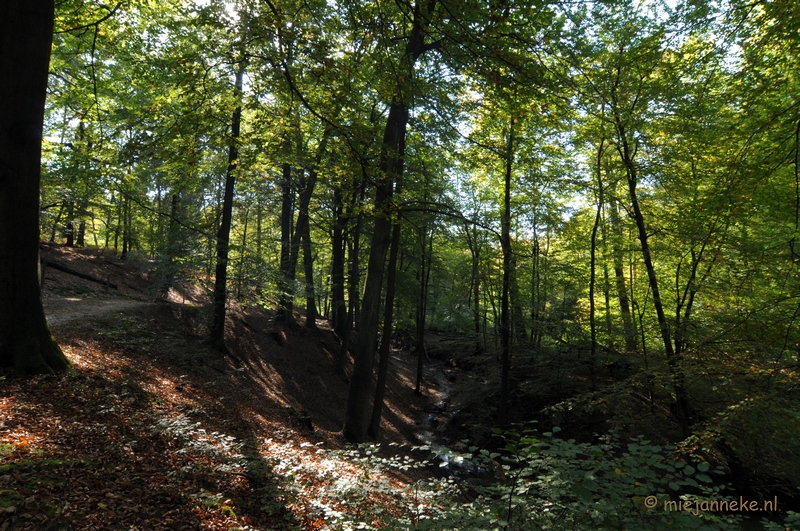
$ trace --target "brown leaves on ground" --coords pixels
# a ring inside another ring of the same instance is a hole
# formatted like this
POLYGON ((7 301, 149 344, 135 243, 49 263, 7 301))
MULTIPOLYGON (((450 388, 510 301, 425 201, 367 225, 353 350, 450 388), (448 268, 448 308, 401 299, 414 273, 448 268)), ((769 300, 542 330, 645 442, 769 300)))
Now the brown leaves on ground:
MULTIPOLYGON (((401 493, 413 481, 407 476, 374 466, 356 450, 348 450, 339 432, 348 384, 335 371, 332 357, 337 345, 330 331, 310 331, 299 328, 281 330, 287 339, 284 345, 274 340, 275 324, 267 311, 233 309, 227 343, 242 365, 209 349, 203 341, 205 308, 184 304, 160 302, 90 313, 59 322, 52 330, 73 366, 65 375, 25 378, 0 373, 0 530, 124 529, 129 530, 188 529, 337 529, 346 521, 381 526, 378 512, 400 515, 407 505, 401 493), (304 427, 307 416, 315 424, 313 432, 304 427)), ((412 366, 397 353, 382 443, 412 437, 416 428, 414 412, 427 406, 425 399, 415 398, 409 385, 412 366)), ((50 278, 51 298, 74 298, 77 283, 72 279, 52 296, 55 274, 50 278)), ((84 266, 91 273, 91 259, 84 266)), ((98 254, 93 260, 109 260, 98 254)))

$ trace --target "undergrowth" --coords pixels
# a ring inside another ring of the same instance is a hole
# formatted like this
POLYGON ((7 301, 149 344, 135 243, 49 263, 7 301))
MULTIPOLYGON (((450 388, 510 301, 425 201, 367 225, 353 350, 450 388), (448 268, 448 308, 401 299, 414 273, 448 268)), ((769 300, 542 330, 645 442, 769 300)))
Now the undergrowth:
POLYGON ((332 484, 330 495, 338 509, 320 503, 318 508, 331 529, 462 530, 489 530, 493 531, 630 529, 652 531, 681 529, 707 531, 741 529, 745 517, 765 515, 760 524, 765 531, 784 531, 798 529, 800 516, 789 511, 782 523, 775 522, 778 507, 760 505, 757 511, 740 507, 741 499, 728 494, 729 486, 721 480, 723 471, 693 457, 680 455, 675 448, 655 445, 641 436, 624 442, 614 434, 599 438, 595 445, 557 438, 556 430, 538 435, 533 429, 494 431, 494 435, 503 440, 502 450, 494 452, 464 445, 461 452, 441 448, 431 451, 431 446, 418 446, 414 450, 429 452, 426 459, 415 460, 405 456, 383 457, 377 446, 363 444, 340 455, 363 468, 364 472, 356 483, 351 479, 332 484), (445 477, 421 480, 394 494, 395 510, 374 504, 364 507, 366 501, 377 492, 392 492, 384 474, 372 474, 391 468, 403 470, 413 467, 428 466, 433 462, 456 472, 445 477))

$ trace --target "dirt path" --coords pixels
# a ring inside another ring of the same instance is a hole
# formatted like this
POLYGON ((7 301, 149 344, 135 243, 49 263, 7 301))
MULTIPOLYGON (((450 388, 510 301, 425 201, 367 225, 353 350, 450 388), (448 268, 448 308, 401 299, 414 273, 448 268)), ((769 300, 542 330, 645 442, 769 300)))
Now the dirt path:
POLYGON ((88 318, 119 312, 124 312, 129 310, 155 304, 147 301, 134 300, 127 298, 111 298, 107 299, 91 298, 68 297, 63 299, 49 300, 44 302, 45 313, 49 326, 56 326, 88 318))

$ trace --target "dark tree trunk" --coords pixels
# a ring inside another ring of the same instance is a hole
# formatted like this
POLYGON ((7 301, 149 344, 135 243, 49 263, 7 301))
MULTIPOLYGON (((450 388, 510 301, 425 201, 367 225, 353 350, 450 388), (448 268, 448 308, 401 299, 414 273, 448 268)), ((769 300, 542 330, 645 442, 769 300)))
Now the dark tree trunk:
POLYGON ((294 203, 292 181, 292 169, 290 164, 286 163, 282 165, 282 175, 281 188, 282 192, 281 211, 281 249, 279 283, 280 297, 276 319, 289 322, 293 322, 295 268, 292 267, 292 255, 293 248, 299 247, 299 241, 293 242, 292 234, 293 210, 294 203))
POLYGON ((361 442, 365 440, 368 427, 372 387, 373 359, 380 316, 381 291, 385 261, 390 239, 392 224, 390 208, 394 181, 400 177, 403 169, 406 127, 410 110, 404 103, 395 101, 391 106, 384 135, 381 162, 381 179, 378 184, 374 204, 374 226, 367 270, 358 337, 354 359, 354 365, 350 386, 344 428, 344 435, 353 442, 361 442))
POLYGON ((42 305, 39 278, 39 204, 42 132, 49 63, 53 31, 54 5, 52 0, 21 2, 7 1, 0 3, 0 138, 0 288, 0 366, 9 366, 22 373, 50 373, 66 369, 69 363, 49 331, 42 305))
MULTIPOLYGON (((57 230, 62 218, 65 206, 65 202, 62 202, 51 229, 49 240, 50 243, 54 243, 57 230)), ((114 202, 113 191, 111 201, 114 202)), ((105 239, 108 241, 108 234, 105 239)), ((110 227, 110 221, 108 225, 110 227)))
POLYGON ((597 150, 596 171, 596 175, 598 187, 598 197, 596 215, 591 234, 590 259, 590 273, 589 292, 590 314, 590 358, 589 362, 591 389, 595 391, 596 385, 596 377, 595 372, 597 352, 597 337, 595 296, 596 278, 596 261, 597 235, 600 224, 604 200, 601 164, 604 151, 604 142, 602 139, 597 150))
POLYGON ((514 143, 514 121, 512 117, 509 124, 504 179, 504 204, 501 225, 501 245, 503 257, 503 273, 501 303, 500 329, 501 341, 501 378, 500 401, 498 412, 498 420, 501 426, 507 422, 507 414, 509 390, 510 354, 511 333, 510 326, 510 294, 512 254, 510 234, 511 218, 510 200, 511 196, 511 181, 513 165, 514 143))
MULTIPOLYGON (((317 151, 314 166, 306 172, 302 172, 299 185, 300 191, 298 216, 294 233, 292 237, 289 257, 289 261, 286 267, 286 276, 291 280, 290 286, 293 290, 299 253, 302 247, 304 257, 304 269, 306 285, 306 309, 307 315, 306 326, 316 329, 316 308, 314 300, 313 271, 311 248, 309 218, 309 207, 317 179, 317 168, 325 151, 330 133, 329 128, 324 132, 317 151)), ((290 186, 288 192, 288 206, 285 202, 282 206, 287 206, 290 220, 293 214, 292 204, 293 194, 290 186)), ((291 293, 287 293, 286 302, 293 300, 291 293)), ((286 192, 283 199, 287 198, 286 192)), ((284 308, 284 303, 279 307, 284 308)))
POLYGON ((612 233, 612 247, 615 281, 621 316, 623 327, 623 333, 626 353, 631 354, 635 353, 637 349, 637 342, 635 325, 633 319, 625 279, 623 257, 621 246, 622 234, 621 222, 619 218, 618 207, 616 200, 612 197, 610 202, 609 215, 609 219, 611 223, 612 233))
POLYGON ((122 213, 122 251, 120 257, 122 259, 127 259, 127 253, 131 250, 130 243, 131 245, 130 224, 130 200, 127 194, 123 194, 122 213))
POLYGON ((74 236, 75 232, 74 223, 74 201, 68 201, 67 215, 66 234, 66 247, 74 247, 74 236))
POLYGON ((512 318, 512 335, 515 345, 523 344, 527 339, 527 335, 523 313, 522 299, 520 296, 517 278, 517 262, 516 257, 512 251, 511 258, 510 298, 512 318))
POLYGON ((85 225, 86 227, 85 221, 81 220, 78 224, 78 229, 76 241, 76 245, 79 247, 85 247, 85 225))
POLYGON ((344 228, 346 224, 343 215, 343 195, 341 189, 337 188, 334 191, 334 206, 332 234, 331 297, 333 331, 339 338, 343 338, 346 332, 347 312, 345 298, 345 253, 344 228))
POLYGON ((245 282, 244 281, 247 244, 247 236, 249 217, 249 207, 244 207, 244 217, 242 231, 241 248, 239 260, 239 264, 237 276, 237 298, 241 300, 245 282))
POLYGON ((305 283, 306 287, 306 319, 305 326, 308 328, 317 328, 316 321, 318 315, 315 297, 315 289, 313 275, 313 260, 309 230, 309 225, 306 223, 302 239, 305 283))
MULTIPOLYGON (((358 315, 358 294, 360 282, 360 262, 359 258, 361 233, 363 226, 363 213, 359 211, 356 217, 356 221, 349 246, 350 263, 348 308, 345 314, 344 325, 344 331, 341 336, 342 342, 338 358, 338 369, 340 373, 344 374, 346 364, 351 332, 353 328, 353 324, 358 315)), ((367 179, 363 179, 358 185, 359 193, 355 197, 359 203, 363 202, 367 179)), ((352 207, 346 216, 347 220, 357 204, 355 198, 352 207)))
MULTIPOLYGON (((420 395, 421 391, 425 357, 426 357, 425 342, 425 329, 427 313, 428 293, 428 282, 430 275, 430 264, 432 249, 429 251, 428 247, 432 242, 432 235, 428 236, 428 232, 427 223, 424 223, 420 229, 420 264, 417 274, 418 294, 416 310, 415 327, 416 336, 415 349, 417 356, 417 368, 414 394, 420 395)), ((427 194, 424 199, 427 201, 427 194)))
POLYGON ((374 202, 374 227, 365 283, 358 338, 343 430, 345 437, 354 442, 361 442, 365 440, 369 419, 373 361, 378 328, 384 265, 389 244, 392 224, 391 199, 394 183, 401 181, 404 165, 406 129, 409 117, 411 97, 410 93, 415 65, 419 57, 426 49, 424 38, 436 1, 432 0, 426 4, 427 13, 423 13, 419 2, 415 3, 411 30, 402 60, 403 64, 397 83, 397 88, 390 107, 383 139, 379 168, 380 174, 374 202))
POLYGON ((376 440, 379 434, 390 358, 393 323, 393 316, 395 292, 395 284, 398 252, 400 239, 400 225, 397 221, 393 226, 392 239, 389 260, 387 268, 387 279, 386 298, 384 312, 383 334, 379 351, 379 359, 377 383, 376 388, 371 419, 368 429, 369 436, 376 440))
POLYGON ((617 118, 617 130, 621 144, 619 148, 621 157, 626 169, 630 199, 641 247, 643 259, 647 273, 655 310, 665 350, 666 360, 671 374, 671 378, 676 398, 677 418, 686 433, 690 420, 690 408, 686 388, 680 353, 675 351, 673 347, 671 331, 662 304, 657 277, 651 255, 646 227, 639 203, 636 188, 638 181, 637 169, 628 143, 627 132, 621 122, 617 118))
MULTIPOLYGON (((240 134, 241 116, 242 110, 241 103, 237 104, 232 117, 231 140, 226 174, 221 221, 217 236, 215 281, 213 310, 214 314, 210 337, 212 345, 220 351, 226 351, 225 340, 225 328, 227 297, 227 274, 230 232, 231 228, 236 169, 238 158, 238 148, 237 144, 240 134)), ((234 94, 237 102, 241 102, 243 80, 247 62, 243 59, 239 64, 235 79, 234 94)))
POLYGON ((480 245, 477 238, 477 228, 474 224, 472 227, 465 227, 465 232, 471 256, 471 282, 470 295, 473 317, 473 324, 476 337, 475 353, 480 354, 483 350, 483 345, 480 334, 481 330, 480 280, 480 245))

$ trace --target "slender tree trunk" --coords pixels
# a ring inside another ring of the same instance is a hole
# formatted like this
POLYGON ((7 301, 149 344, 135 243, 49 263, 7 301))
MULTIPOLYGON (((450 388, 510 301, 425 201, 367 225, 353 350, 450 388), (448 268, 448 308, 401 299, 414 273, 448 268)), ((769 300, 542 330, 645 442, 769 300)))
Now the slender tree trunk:
POLYGON ((74 221, 74 201, 70 200, 68 203, 67 214, 66 237, 66 247, 74 247, 74 236, 75 232, 74 221))
MULTIPOLYGON (((603 280, 604 278, 603 288, 605 319, 605 324, 606 336, 610 343, 610 349, 616 350, 615 336, 613 333, 613 329, 611 313, 611 294, 610 275, 608 265, 608 230, 607 221, 604 215, 601 224, 601 234, 603 253, 603 280)), ((606 212, 604 207, 603 212, 606 212)))
POLYGON ((256 211, 256 231, 255 240, 256 250, 255 254, 256 266, 255 294, 260 298, 262 291, 263 260, 262 253, 262 247, 263 243, 262 232, 263 213, 262 196, 259 190, 257 192, 256 211))
POLYGON ((619 147, 622 158, 626 168, 630 199, 641 247, 643 259, 647 273, 653 301, 664 346, 667 363, 670 369, 672 382, 676 397, 677 417, 683 426, 685 431, 689 423, 690 409, 685 386, 685 378, 681 364, 680 354, 674 351, 670 328, 662 304, 657 277, 652 260, 646 227, 639 203, 636 188, 638 180, 637 169, 632 157, 627 137, 627 132, 622 124, 617 119, 617 127, 621 143, 619 147))
POLYGON ((39 210, 42 132, 49 63, 53 31, 54 5, 52 0, 42 0, 34 2, 0 2, 0 146, 0 287, 0 366, 11 367, 22 373, 50 373, 66 369, 68 362, 49 330, 42 305, 39 272, 39 210))
POLYGON ((617 200, 612 196, 610 202, 609 215, 612 231, 612 247, 615 282, 617 295, 623 327, 623 332, 626 354, 631 355, 637 351, 637 342, 635 325, 632 317, 624 270, 623 252, 621 247, 621 243, 623 236, 621 222, 619 216, 617 200))
POLYGON ((523 344, 527 339, 527 335, 523 313, 523 308, 522 301, 520 296, 517 278, 517 264, 516 257, 512 252, 511 259, 510 298, 512 316, 512 335, 513 339, 516 344, 523 344))
POLYGON ((242 230, 241 250, 239 260, 239 265, 237 277, 237 298, 241 300, 244 284, 244 274, 246 257, 248 225, 249 217, 249 207, 244 207, 244 218, 242 230))
POLYGON ((590 360, 590 373, 591 389, 595 391, 596 385, 596 377, 595 373, 597 350, 596 311, 595 299, 597 235, 600 224, 604 200, 601 164, 604 151, 604 140, 601 140, 597 150, 596 171, 596 175, 598 187, 598 195, 596 215, 591 234, 590 257, 590 272, 589 293, 590 315, 590 339, 591 343, 590 360))
MULTIPOLYGON (((356 223, 349 241, 350 246, 348 250, 350 267, 348 278, 348 309, 346 326, 350 329, 355 325, 357 330, 360 322, 361 260, 360 258, 361 248, 360 244, 364 226, 364 216, 363 209, 358 209, 359 211, 356 217, 356 223)), ((364 204, 367 184, 366 176, 359 181, 358 192, 358 200, 351 207, 348 214, 348 219, 352 218, 352 213, 358 205, 364 204)))
POLYGON ((281 245, 279 282, 280 298, 276 319, 293 323, 294 288, 295 272, 291 265, 292 249, 295 247, 292 236, 293 206, 292 168, 290 164, 286 163, 282 165, 281 196, 281 245))
POLYGON ((397 221, 393 227, 391 247, 387 269, 387 286, 384 313, 383 336, 379 351, 378 376, 371 419, 368 429, 368 435, 374 439, 378 437, 379 433, 390 359, 395 291, 395 285, 398 251, 400 239, 400 225, 397 221))
POLYGON ((328 139, 331 133, 331 129, 326 129, 320 141, 313 166, 301 174, 299 208, 297 221, 290 251, 290 257, 288 267, 288 276, 294 281, 300 248, 302 248, 304 256, 304 269, 306 288, 306 326, 310 328, 316 328, 316 318, 317 314, 314 298, 313 269, 313 258, 311 254, 309 205, 317 180, 317 168, 326 149, 328 139))
POLYGON ((424 363, 426 357, 425 344, 425 324, 426 326, 429 281, 430 271, 430 263, 432 256, 432 244, 433 234, 427 239, 427 224, 423 224, 420 230, 420 238, 421 256, 420 267, 417 273, 417 278, 419 289, 416 312, 416 344, 415 348, 417 355, 417 368, 415 388, 415 394, 420 395, 423 377, 424 363))
POLYGON ((238 160, 238 148, 237 143, 240 135, 241 117, 242 109, 241 104, 243 81, 246 65, 246 59, 241 59, 235 77, 234 93, 237 104, 232 117, 231 139, 225 183, 221 221, 217 236, 214 299, 213 308, 214 314, 210 337, 212 345, 220 351, 227 351, 224 338, 227 300, 227 274, 230 232, 231 228, 236 168, 238 160))
POLYGON ((391 199, 394 183, 400 181, 403 173, 406 129, 409 117, 410 92, 417 60, 427 48, 424 41, 424 36, 437 1, 433 0, 426 3, 424 14, 419 2, 415 3, 411 30, 402 59, 402 69, 390 107, 383 139, 379 166, 380 176, 376 189, 374 204, 374 226, 365 284, 358 338, 343 431, 346 438, 359 443, 365 439, 369 418, 372 381, 372 369, 379 319, 383 270, 389 243, 392 224, 391 199))
MULTIPOLYGON (((49 242, 54 243, 57 230, 62 218, 65 206, 65 202, 61 202, 61 204, 57 215, 53 223, 50 235, 49 242)), ((112 203, 113 201, 113 192, 112 194, 112 203)))
POLYGON ((359 442, 365 440, 369 418, 369 403, 372 392, 372 364, 380 315, 381 290, 386 256, 390 241, 391 223, 389 207, 394 183, 402 174, 406 126, 410 109, 403 103, 396 101, 391 105, 383 142, 383 151, 381 159, 381 179, 378 184, 374 204, 374 224, 362 308, 362 315, 354 359, 354 365, 350 386, 343 433, 350 441, 359 442))
POLYGON ((514 144, 514 119, 512 118, 509 123, 507 138, 504 183, 504 197, 501 228, 501 245, 503 256, 503 276, 501 302, 501 379, 500 400, 498 420, 501 426, 506 424, 510 384, 509 380, 511 340, 509 299, 510 295, 512 254, 510 233, 511 221, 511 181, 513 166, 514 144))
POLYGON ((473 225, 472 227, 466 227, 466 233, 468 244, 471 254, 471 290, 470 290, 472 302, 473 325, 476 336, 475 354, 480 354, 483 350, 483 344, 481 338, 481 315, 480 292, 480 245, 477 239, 477 227, 473 225))
POLYGON ((343 217, 343 195, 341 189, 337 187, 334 191, 334 205, 332 235, 331 293, 332 319, 334 332, 339 338, 343 338, 346 332, 347 312, 345 298, 345 248, 344 233, 345 221, 343 217))
POLYGON ((316 321, 318 314, 315 299, 315 289, 313 275, 313 260, 310 236, 309 224, 307 220, 303 228, 302 240, 305 282, 306 290, 306 319, 305 326, 308 328, 317 328, 316 321))
MULTIPOLYGON (((360 262, 359 258, 361 233, 363 226, 363 213, 359 212, 356 217, 356 223, 349 244, 350 270, 349 275, 349 291, 347 309, 345 315, 344 328, 344 332, 341 336, 342 342, 338 358, 338 368, 340 373, 344 374, 347 359, 350 337, 353 327, 354 319, 358 318, 358 294, 360 282, 360 262)), ((366 179, 363 179, 359 185, 359 194, 353 197, 359 197, 358 202, 363 202, 366 184, 366 179)), ((346 217, 348 220, 353 209, 349 209, 346 217)), ((354 202, 353 207, 356 206, 354 202)))
POLYGON ((122 243, 123 245, 120 259, 127 259, 127 255, 131 248, 131 203, 129 196, 126 194, 124 198, 122 214, 122 243))

